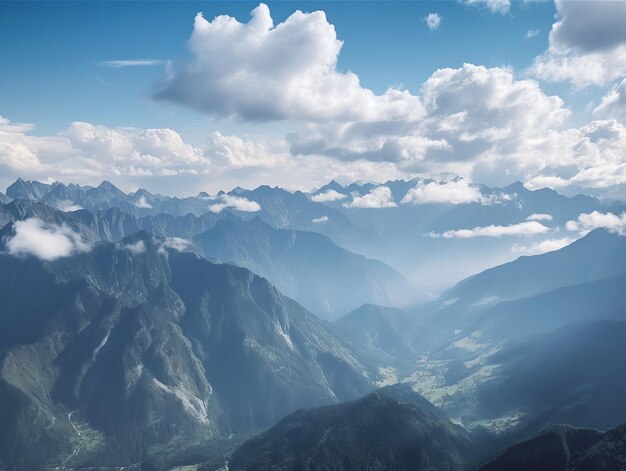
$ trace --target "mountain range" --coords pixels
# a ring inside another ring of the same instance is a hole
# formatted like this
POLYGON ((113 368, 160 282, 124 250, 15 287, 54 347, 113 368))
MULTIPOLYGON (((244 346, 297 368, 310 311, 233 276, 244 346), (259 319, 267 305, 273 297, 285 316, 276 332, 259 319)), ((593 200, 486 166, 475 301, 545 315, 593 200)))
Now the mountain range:
POLYGON ((8 469, 30 469, 43 463, 76 465, 96 459, 103 465, 124 465, 140 460, 151 446, 168 443, 183 434, 227 435, 247 433, 269 425, 297 408, 358 397, 371 387, 364 366, 317 318, 246 269, 212 263, 193 254, 168 248, 165 241, 140 233, 117 243, 100 243, 88 252, 46 263, 31 257, 0 256, 0 297, 3 301, 0 334, 1 370, 0 391, 3 413, 0 455, 8 469), (75 426, 100 436, 76 457, 71 450, 81 444, 75 426))
POLYGON ((482 469, 620 469, 623 464, 624 380, 626 240, 618 230, 595 229, 562 248, 532 256, 518 256, 515 248, 526 236, 461 238, 441 235, 449 231, 541 221, 547 232, 532 241, 561 236, 565 224, 585 212, 618 210, 621 206, 584 196, 566 197, 551 190, 530 191, 518 183, 504 188, 469 186, 479 200, 454 204, 438 201, 407 201, 407 195, 429 185, 466 185, 459 180, 446 183, 418 180, 342 185, 334 181, 310 194, 266 186, 179 198, 153 194, 142 189, 126 194, 107 181, 96 187, 17 180, 0 201, 0 469, 115 467, 162 469, 201 464, 207 469, 471 469, 485 462, 482 469), (443 284, 472 273, 437 296, 415 285, 420 276, 443 284), (371 207, 372 195, 387 197, 386 207, 371 207))

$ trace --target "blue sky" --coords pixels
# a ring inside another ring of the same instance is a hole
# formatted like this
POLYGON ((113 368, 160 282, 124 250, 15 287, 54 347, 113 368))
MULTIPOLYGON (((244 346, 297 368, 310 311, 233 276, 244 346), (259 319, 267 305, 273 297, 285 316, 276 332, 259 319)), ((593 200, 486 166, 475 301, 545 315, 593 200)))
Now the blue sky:
POLYGON ((293 188, 309 188, 335 177, 344 181, 426 176, 444 179, 454 176, 501 186, 518 179, 535 189, 544 186, 592 193, 620 191, 626 181, 626 164, 621 160, 626 150, 626 32, 626 2, 560 1, 461 0, 429 2, 404 1, 270 2, 250 18, 258 2, 0 2, 0 187, 15 177, 73 180, 85 184, 106 177, 129 189, 139 186, 182 193, 240 185, 275 184, 293 188), (105 61, 124 61, 150 58, 159 63, 149 66, 110 67, 105 61), (432 12, 440 16, 439 26, 431 31, 424 18, 432 12), (250 43, 251 53, 241 50, 237 42, 250 43), (234 17, 220 24, 216 15, 234 17), (193 20, 202 11, 204 21, 193 20))
MULTIPOLYGON (((163 67, 142 67, 111 69, 99 65, 99 61, 144 58, 180 60, 188 55, 185 45, 192 29, 195 13, 203 11, 208 19, 220 14, 232 15, 242 22, 248 21, 251 11, 259 3, 249 2, 58 2, 38 3, 0 3, 0 42, 6 46, 0 49, 0 63, 4 64, 0 80, 1 114, 14 121, 37 122, 38 132, 56 132, 77 119, 112 126, 158 127, 179 126, 184 133, 187 127, 201 126, 207 119, 197 113, 153 102, 150 91, 163 74, 163 67)), ((465 62, 494 66, 503 65, 523 69, 546 47, 547 36, 555 15, 552 2, 514 3, 510 14, 502 15, 450 1, 424 2, 367 2, 345 1, 341 2, 268 2, 276 23, 281 22, 297 9, 305 11, 324 10, 344 44, 339 60, 339 70, 357 72, 363 85, 381 94, 390 85, 401 84, 415 93, 434 70, 443 67, 459 67, 465 62), (430 12, 439 13, 444 18, 438 30, 430 31, 422 19, 430 12), (539 31, 536 37, 525 39, 525 35, 530 28, 539 31)))

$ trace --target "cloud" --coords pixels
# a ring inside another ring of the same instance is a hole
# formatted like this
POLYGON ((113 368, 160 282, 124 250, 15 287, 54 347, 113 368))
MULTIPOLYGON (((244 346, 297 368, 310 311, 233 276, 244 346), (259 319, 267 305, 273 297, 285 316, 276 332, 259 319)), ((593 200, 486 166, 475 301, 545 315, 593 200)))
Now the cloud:
POLYGON ((534 29, 530 28, 526 33, 524 37, 525 39, 529 39, 537 36, 539 32, 539 30, 538 29, 534 29))
POLYGON ((403 116, 374 123, 358 121, 308 125, 305 130, 289 134, 288 139, 293 155, 327 155, 343 161, 362 160, 374 162, 389 161, 402 171, 434 175, 454 174, 496 185, 509 183, 512 178, 524 179, 528 173, 535 171, 546 164, 546 147, 552 146, 554 129, 561 126, 570 113, 559 96, 546 96, 535 80, 517 80, 511 70, 464 64, 460 69, 445 68, 435 71, 421 88, 425 115, 419 119, 403 116))
POLYGON ((529 236, 548 233, 549 228, 538 222, 534 221, 529 221, 506 226, 494 225, 485 226, 468 229, 451 230, 441 233, 427 233, 426 236, 437 238, 462 238, 485 237, 520 236, 529 236))
POLYGON ((529 221, 551 221, 553 220, 553 216, 549 214, 539 213, 534 213, 527 217, 528 222, 529 221))
POLYGON ((133 243, 125 244, 123 247, 124 249, 130 251, 133 255, 137 255, 145 252, 146 250, 146 246, 144 241, 143 240, 139 240, 133 243))
POLYGON ((166 61, 155 59, 132 59, 128 60, 116 60, 102 61, 97 64, 105 67, 114 68, 139 67, 164 65, 166 61))
POLYGON ((78 205, 69 200, 64 200, 60 201, 57 201, 54 206, 58 209, 65 212, 68 212, 77 211, 85 208, 78 205))
POLYGON ((481 202, 485 199, 477 186, 471 184, 463 179, 459 179, 445 182, 439 182, 433 181, 429 182, 419 181, 415 187, 410 189, 402 199, 400 203, 421 204, 439 203, 446 204, 461 204, 475 202, 481 202))
POLYGON ((273 146, 259 140, 243 139, 235 135, 227 136, 215 130, 210 136, 206 143, 204 151, 206 155, 210 155, 215 163, 228 166, 232 168, 250 168, 261 167, 267 168, 279 164, 282 159, 280 154, 285 151, 278 144, 273 146))
POLYGON ((371 190, 371 192, 362 196, 354 195, 352 201, 348 203, 344 203, 343 206, 347 208, 387 208, 396 207, 396 204, 393 200, 391 190, 385 186, 379 186, 371 190))
POLYGON ((323 11, 308 13, 297 11, 280 24, 275 26, 267 5, 261 4, 252 11, 249 23, 240 23, 233 17, 221 15, 208 22, 200 13, 196 15, 193 31, 188 43, 195 60, 166 78, 161 91, 156 94, 157 98, 173 101, 209 114, 253 120, 284 120, 327 121, 356 119, 373 121, 399 114, 422 112, 419 99, 406 92, 391 90, 382 95, 375 95, 372 91, 361 86, 358 76, 351 72, 341 73, 336 68, 338 55, 343 44, 336 36, 334 26, 329 24, 323 11))
POLYGON ((622 121, 626 121, 626 79, 623 79, 620 84, 614 86, 606 95, 602 97, 601 102, 593 111, 594 115, 598 115, 606 117, 613 117, 622 121))
POLYGON ((442 16, 437 13, 429 13, 424 19, 428 28, 432 31, 434 31, 438 29, 440 25, 442 20, 442 16))
POLYGON ((577 239, 568 237, 563 237, 565 238, 548 239, 525 246, 515 245, 512 248, 513 252, 520 253, 526 255, 536 255, 554 251, 562 248, 572 243, 577 239))
POLYGON ((489 11, 493 13, 498 13, 505 14, 509 12, 511 4, 511 0, 461 0, 462 3, 472 6, 480 7, 485 8, 489 11))
POLYGON ((537 58, 529 71, 538 78, 552 82, 569 81, 576 87, 584 87, 590 85, 602 85, 626 75, 626 30, 623 25, 626 17, 626 2, 618 1, 609 1, 601 2, 556 0, 557 20, 553 25, 549 37, 549 49, 537 58))
POLYGON ((14 222, 14 234, 8 240, 6 244, 9 253, 16 255, 27 254, 35 256, 43 260, 50 261, 58 258, 70 256, 75 253, 88 251, 90 248, 89 244, 83 240, 81 236, 66 226, 51 225, 35 218, 32 218, 21 221, 14 222))
POLYGON ((626 183, 626 128, 615 120, 599 120, 577 129, 570 129, 552 136, 551 142, 545 148, 546 153, 543 168, 539 168, 534 175, 527 176, 525 185, 531 189, 546 187, 558 188, 572 186, 587 188, 606 188, 616 185, 626 183))
POLYGON ((177 237, 168 237, 164 242, 163 247, 169 248, 178 252, 182 252, 190 250, 193 246, 192 242, 186 239, 177 237))
POLYGON ((221 194, 217 199, 222 202, 211 204, 208 209, 212 212, 218 213, 227 208, 231 208, 238 211, 247 212, 256 212, 262 209, 260 205, 256 201, 251 201, 243 197, 232 196, 227 194, 221 194))
POLYGON ((328 216, 320 216, 322 217, 312 219, 312 222, 315 223, 324 223, 328 221, 329 220, 328 216))
POLYGON ((146 209, 150 209, 153 207, 147 200, 144 194, 133 204, 138 208, 146 209))
POLYGON ((118 180, 137 181, 151 177, 161 177, 181 175, 207 175, 211 167, 211 155, 202 148, 185 143, 178 133, 170 129, 111 128, 84 122, 74 122, 65 130, 58 134, 50 136, 34 135, 30 132, 34 127, 11 123, 6 119, 0 123, 0 175, 7 179, 25 176, 42 180, 63 180, 78 183, 96 183, 104 178, 118 180))
POLYGON ((347 195, 338 192, 332 189, 329 189, 321 193, 316 194, 311 197, 311 200, 315 202, 328 202, 341 200, 346 198, 347 195))
POLYGON ((583 234, 585 234, 597 228, 603 228, 611 232, 621 235, 626 235, 626 212, 619 215, 610 212, 604 213, 598 211, 594 211, 591 213, 581 213, 576 220, 571 220, 566 223, 566 229, 570 231, 577 231, 583 234))

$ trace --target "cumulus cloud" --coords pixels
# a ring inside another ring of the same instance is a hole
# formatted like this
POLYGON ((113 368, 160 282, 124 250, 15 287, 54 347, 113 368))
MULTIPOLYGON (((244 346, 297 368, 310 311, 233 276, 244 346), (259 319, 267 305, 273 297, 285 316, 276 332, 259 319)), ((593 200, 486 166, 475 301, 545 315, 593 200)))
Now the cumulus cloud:
POLYGON ((429 13, 424 19, 425 22, 428 28, 432 31, 433 31, 439 28, 440 24, 441 24, 442 16, 437 13, 429 13))
POLYGON ((280 24, 275 26, 267 5, 261 4, 252 11, 249 23, 241 23, 231 16, 221 15, 209 22, 200 12, 195 18, 193 31, 188 44, 195 59, 185 67, 168 77, 157 98, 170 100, 210 114, 256 120, 273 120, 290 119, 312 121, 347 120, 351 119, 374 120, 413 110, 417 115, 422 111, 419 99, 403 92, 391 90, 382 95, 375 95, 372 91, 361 86, 357 74, 338 72, 336 68, 338 55, 343 44, 337 37, 334 27, 327 20, 324 11, 308 13, 297 11, 280 24))
POLYGON ((371 192, 363 196, 353 195, 352 201, 348 203, 344 203, 343 206, 347 208, 387 208, 396 207, 391 191, 387 186, 379 186, 371 190, 371 192))
POLYGON ((232 196, 227 194, 222 194, 217 197, 218 203, 211 204, 209 207, 210 212, 218 213, 227 208, 231 208, 238 211, 247 212, 256 212, 261 210, 261 206, 257 202, 249 200, 243 197, 232 196))
POLYGON ((315 223, 324 223, 328 221, 329 220, 328 216, 324 216, 326 215, 322 216, 321 217, 312 219, 312 222, 315 223))
POLYGON ((294 155, 309 155, 324 154, 343 161, 364 160, 375 162, 386 161, 403 170, 418 173, 441 175, 450 173, 493 184, 504 184, 516 177, 524 179, 528 173, 536 172, 547 164, 546 149, 554 144, 554 129, 561 126, 570 113, 559 96, 546 96, 535 80, 517 80, 511 70, 465 64, 459 69, 446 68, 435 71, 422 87, 425 115, 418 120, 405 116, 374 123, 355 121, 341 123, 311 124, 303 131, 290 134, 288 138, 294 155))
POLYGON ((548 233, 549 228, 538 222, 534 221, 528 221, 520 223, 506 226, 494 225, 476 227, 469 229, 450 230, 442 233, 432 233, 425 234, 431 237, 440 238, 462 238, 485 237, 520 236, 529 236, 548 233))
POLYGON ((525 186, 531 189, 540 188, 548 186, 554 188, 573 186, 588 188, 605 188, 615 185, 626 183, 626 163, 624 159, 626 152, 626 127, 614 120, 592 121, 594 122, 580 128, 567 130, 554 136, 550 145, 545 148, 547 152, 543 167, 533 176, 528 176, 525 186))
POLYGON ((602 97, 601 103, 593 110, 594 114, 606 117, 613 117, 622 121, 626 121, 626 78, 619 83, 620 84, 614 86, 606 95, 602 97))
POLYGON ((348 196, 331 189, 326 190, 326 191, 316 194, 311 197, 312 201, 317 202, 328 202, 341 200, 346 198, 348 196))
POLYGON ((567 221, 566 226, 567 230, 580 232, 581 234, 585 234, 597 228, 603 228, 611 232, 621 235, 626 235, 626 212, 619 215, 610 212, 604 213, 598 211, 594 211, 591 213, 581 213, 576 220, 567 221))
POLYGON ((6 244, 8 252, 14 255, 29 254, 37 257, 43 260, 50 261, 58 258, 70 256, 75 253, 88 251, 90 248, 89 244, 83 240, 81 236, 66 226, 51 225, 45 223, 39 219, 33 218, 22 221, 16 221, 14 224, 14 234, 8 240, 6 244))
POLYGON ((528 222, 529 221, 551 221, 553 220, 553 216, 549 214, 539 213, 534 213, 527 217, 528 222))
POLYGON ((484 8, 488 10, 493 13, 498 13, 505 14, 509 12, 511 4, 511 0, 461 0, 461 2, 468 5, 473 6, 484 8))
POLYGON ((211 133, 210 137, 207 141, 205 147, 205 154, 209 155, 214 162, 234 168, 271 167, 281 162, 281 155, 284 151, 279 144, 274 144, 274 146, 258 140, 244 139, 234 135, 225 135, 217 131, 211 133))
POLYGON ((548 239, 528 245, 519 245, 515 244, 512 248, 513 252, 528 255, 536 255, 558 250, 574 242, 577 239, 568 237, 562 238, 548 239))
POLYGON ((549 49, 536 59, 531 69, 531 73, 539 78, 550 81, 570 81, 575 87, 582 87, 594 84, 601 85, 626 75, 626 30, 623 25, 626 17, 626 2, 618 1, 607 1, 601 2, 556 0, 557 20, 553 25, 549 37, 549 49))
POLYGON ((471 184, 463 179, 459 179, 445 182, 430 181, 430 182, 419 181, 415 187, 410 189, 401 200, 401 203, 422 204, 436 203, 449 204, 461 204, 475 202, 481 202, 485 199, 477 186, 471 184))
POLYGON ((52 136, 39 136, 30 134, 32 127, 12 123, 6 120, 0 121, 0 172, 4 177, 29 175, 28 177, 83 182, 87 180, 98 181, 104 177, 126 179, 192 174, 205 175, 210 171, 210 161, 202 149, 185 143, 179 134, 170 129, 154 129, 110 128, 83 122, 74 122, 62 133, 52 136))

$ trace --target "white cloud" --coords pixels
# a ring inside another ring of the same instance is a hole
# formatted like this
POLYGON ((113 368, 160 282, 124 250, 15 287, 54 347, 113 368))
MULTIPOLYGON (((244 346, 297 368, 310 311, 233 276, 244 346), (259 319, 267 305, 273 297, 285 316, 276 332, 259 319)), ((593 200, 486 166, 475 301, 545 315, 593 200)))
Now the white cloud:
POLYGON ((557 20, 552 26, 549 38, 549 49, 537 58, 529 71, 538 78, 550 81, 570 81, 575 87, 583 87, 594 84, 602 85, 626 75, 626 29, 623 22, 626 17, 626 1, 608 1, 604 2, 556 0, 557 20))
POLYGON ((261 210, 261 206, 257 202, 249 200, 243 197, 232 196, 227 194, 221 194, 217 199, 222 202, 211 204, 209 207, 210 212, 218 213, 227 208, 231 208, 238 211, 247 212, 256 212, 261 210))
POLYGON ((58 209, 62 211, 67 212, 77 211, 83 209, 80 205, 74 204, 72 201, 68 200, 64 200, 62 201, 58 201, 55 205, 56 209, 58 209))
POLYGON ((386 117, 410 113, 421 114, 420 99, 393 89, 380 96, 360 85, 358 76, 351 72, 341 73, 336 70, 337 58, 343 44, 337 37, 333 25, 329 24, 323 11, 308 13, 297 11, 275 27, 268 5, 261 4, 251 12, 251 20, 247 23, 240 23, 233 17, 221 15, 208 22, 200 13, 195 18, 193 31, 188 45, 195 58, 189 65, 168 77, 157 97, 174 101, 210 114, 256 120, 273 120, 290 119, 312 121, 347 120, 354 119, 374 121, 386 117))
POLYGON ((264 142, 250 139, 246 140, 234 135, 228 136, 216 131, 210 134, 205 146, 205 153, 211 156, 213 162, 235 168, 271 167, 281 163, 281 153, 286 151, 276 144, 273 149, 272 146, 264 142))
POLYGON ((534 221, 529 221, 507 226, 493 225, 479 227, 475 227, 471 229, 450 230, 442 233, 431 233, 425 234, 431 237, 440 238, 462 238, 485 237, 520 236, 529 236, 548 233, 549 228, 538 222, 534 221))
POLYGON ((626 212, 619 215, 610 212, 604 213, 598 211, 594 211, 591 213, 581 213, 576 220, 571 220, 566 223, 566 229, 570 231, 577 231, 583 234, 585 234, 597 228, 603 228, 609 231, 622 235, 626 235, 626 212))
POLYGON ((448 204, 461 204, 475 202, 481 202, 485 200, 478 187, 469 183, 463 179, 451 180, 453 181, 441 182, 432 181, 427 183, 423 181, 419 181, 414 188, 411 188, 402 199, 400 203, 423 204, 437 203, 448 204))
POLYGON ((189 251, 193 246, 192 242, 186 239, 177 237, 167 237, 163 245, 163 246, 174 250, 180 252, 189 251))
POLYGON ((516 80, 511 70, 465 64, 459 69, 439 69, 421 86, 426 115, 419 120, 404 116, 374 123, 357 121, 310 125, 303 131, 288 135, 292 153, 296 155, 327 155, 343 161, 359 160, 392 162, 397 168, 408 172, 439 175, 450 173, 496 185, 506 184, 515 178, 524 179, 526 175, 549 163, 546 158, 546 148, 552 145, 554 129, 561 126, 570 113, 559 96, 546 96, 535 80, 516 80))
POLYGON ((626 122, 626 79, 623 79, 620 84, 614 86, 602 99, 600 104, 594 109, 593 113, 599 115, 606 117, 612 117, 626 122))
POLYGON ((553 220, 553 216, 549 214, 539 213, 534 213, 527 217, 528 222, 529 221, 551 221, 553 220))
POLYGON ((133 254, 136 255, 143 253, 146 251, 146 246, 144 241, 143 240, 139 240, 133 243, 126 244, 122 247, 126 250, 127 250, 133 254))
POLYGON ((509 12, 511 4, 511 0, 461 0, 462 3, 472 6, 475 6, 485 8, 493 13, 498 13, 505 14, 509 12))
POLYGON ((311 197, 311 200, 315 202, 328 202, 341 200, 346 198, 347 195, 338 192, 332 189, 329 189, 321 193, 316 194, 311 197))
POLYGON ((386 208, 397 207, 392 197, 391 190, 385 186, 379 186, 371 190, 371 192, 362 196, 354 195, 352 201, 348 203, 344 203, 343 206, 347 208, 386 208))
POLYGON ((50 261, 59 258, 69 256, 75 253, 88 251, 90 248, 89 244, 83 240, 81 236, 66 226, 49 225, 38 219, 34 218, 14 222, 14 235, 9 238, 6 245, 9 253, 15 255, 26 254, 33 255, 43 260, 50 261))
POLYGON ((548 239, 525 246, 515 245, 512 248, 513 252, 520 253, 526 255, 536 255, 558 250, 574 242, 576 239, 568 237, 563 237, 565 238, 548 239))
POLYGON ((538 29, 534 29, 530 28, 526 33, 524 37, 525 39, 529 39, 537 36, 539 32, 539 30, 538 29))
POLYGON ((156 59, 131 59, 127 60, 116 60, 102 61, 98 64, 105 67, 114 68, 139 67, 152 66, 164 65, 166 61, 156 59))
POLYGON ((442 20, 442 16, 437 13, 429 13, 424 19, 428 28, 432 31, 438 29, 440 25, 442 20))
POLYGON ((322 216, 321 217, 312 219, 312 222, 315 223, 324 223, 328 221, 329 220, 328 216, 324 216, 326 215, 322 216))
POLYGON ((133 204, 138 208, 146 209, 150 209, 153 207, 147 200, 144 194, 133 204))

